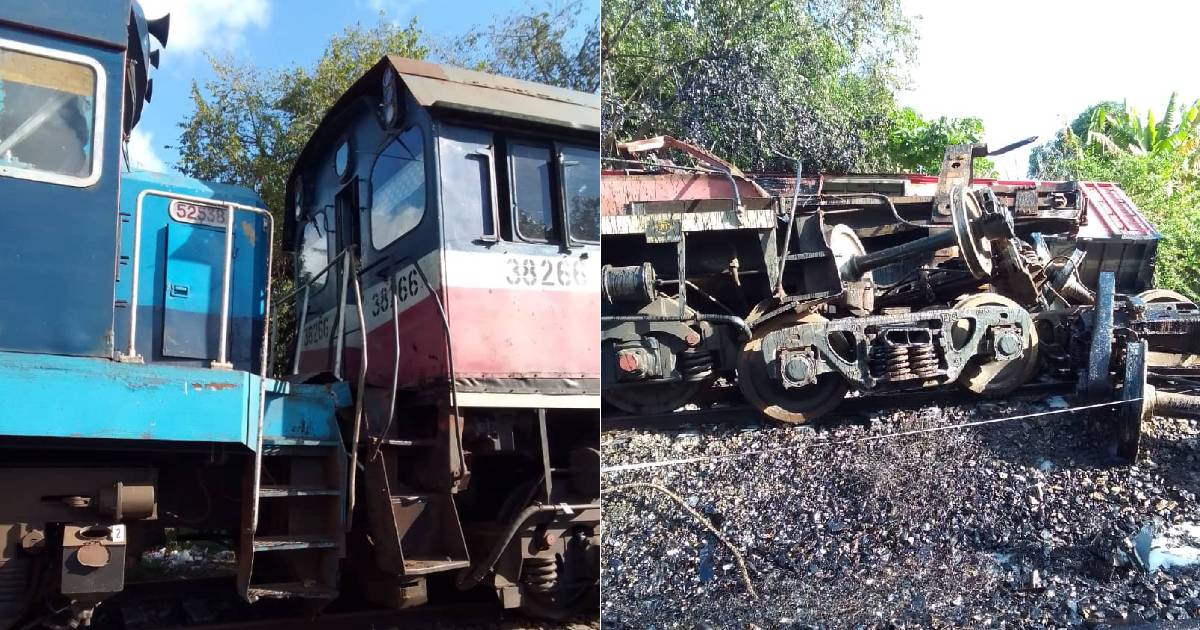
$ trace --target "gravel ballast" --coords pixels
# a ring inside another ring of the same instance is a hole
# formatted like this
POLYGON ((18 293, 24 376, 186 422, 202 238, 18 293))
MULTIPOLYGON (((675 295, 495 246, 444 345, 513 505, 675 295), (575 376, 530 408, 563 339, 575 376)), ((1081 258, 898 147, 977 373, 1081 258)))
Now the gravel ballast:
POLYGON ((1150 571, 1146 564, 1149 542, 1172 531, 1187 546, 1186 525, 1200 522, 1197 422, 1156 417, 1146 425, 1141 459, 1133 467, 1116 461, 1102 420, 1116 411, 1065 414, 887 439, 863 438, 987 419, 1061 410, 1066 401, 1052 398, 881 412, 859 417, 840 417, 818 429, 767 424, 699 426, 682 429, 611 431, 601 436, 604 466, 767 451, 756 455, 604 474, 602 617, 604 628, 1089 627, 1200 617, 1200 566, 1184 564, 1150 571), (657 483, 675 494, 721 534, 719 538, 662 491, 632 483, 657 483), (757 599, 748 592, 734 554, 722 539, 743 556, 757 599))

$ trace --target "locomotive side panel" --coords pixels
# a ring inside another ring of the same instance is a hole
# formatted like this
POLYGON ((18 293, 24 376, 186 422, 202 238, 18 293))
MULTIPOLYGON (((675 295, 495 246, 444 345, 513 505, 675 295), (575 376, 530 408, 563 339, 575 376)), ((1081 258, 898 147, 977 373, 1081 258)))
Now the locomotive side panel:
MULTIPOLYGON (((226 201, 262 208, 261 200, 251 191, 238 187, 204 182, 181 176, 136 171, 122 174, 120 251, 131 253, 118 259, 117 270, 115 333, 117 354, 127 353, 133 276, 134 223, 139 203, 142 207, 137 303, 136 354, 148 362, 203 366, 216 359, 222 303, 222 277, 224 266, 226 201), (195 203, 167 198, 168 193, 209 200, 195 203)), ((227 346, 228 358, 238 370, 257 370, 262 337, 268 240, 264 218, 241 211, 234 213, 229 324, 227 346)))
POLYGON ((439 155, 442 210, 446 229, 445 259, 449 316, 455 374, 461 391, 532 394, 596 394, 598 344, 593 332, 598 324, 599 301, 598 286, 599 264, 596 229, 599 181, 594 148, 579 144, 516 136, 497 131, 446 124, 439 127, 439 155))
POLYGON ((0 238, 0 294, 10 298, 0 315, 0 350, 87 356, 110 356, 113 345, 113 301, 116 242, 120 125, 104 123, 121 119, 122 107, 123 50, 53 37, 0 24, 0 177, 0 208, 4 210, 5 228, 0 238))

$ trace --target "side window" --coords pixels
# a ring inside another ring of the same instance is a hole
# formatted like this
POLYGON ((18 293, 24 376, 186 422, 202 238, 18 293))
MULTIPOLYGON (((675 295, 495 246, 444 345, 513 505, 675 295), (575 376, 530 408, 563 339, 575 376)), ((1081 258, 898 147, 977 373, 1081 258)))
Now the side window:
POLYGON ((554 208, 551 193, 551 150, 547 146, 513 143, 509 145, 509 154, 512 204, 517 234, 522 240, 552 243, 559 242, 554 220, 554 208))
POLYGON ((423 133, 419 127, 413 127, 404 131, 379 155, 372 170, 371 179, 373 189, 370 216, 370 230, 372 245, 375 250, 381 250, 416 227, 422 219, 426 204, 426 188, 423 133))
MULTIPOLYGON (((299 255, 300 282, 306 282, 322 271, 329 263, 328 240, 324 230, 325 222, 325 215, 323 211, 314 214, 305 224, 299 255)), ((323 288, 330 274, 326 273, 313 283, 313 292, 323 288)))
POLYGON ((104 95, 102 69, 93 59, 0 40, 0 174, 77 186, 89 186, 99 178, 99 147, 103 112, 100 106, 104 95))
POLYGON ((573 241, 595 243, 600 241, 599 213, 600 201, 600 163, 598 149, 566 146, 560 150, 563 187, 563 199, 570 236, 573 241))

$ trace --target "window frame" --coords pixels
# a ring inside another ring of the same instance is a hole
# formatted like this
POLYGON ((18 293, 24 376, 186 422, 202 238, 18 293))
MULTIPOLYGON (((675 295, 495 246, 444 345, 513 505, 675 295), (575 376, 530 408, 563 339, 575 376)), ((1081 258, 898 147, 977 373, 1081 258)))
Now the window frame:
POLYGON ((370 204, 366 211, 368 216, 366 234, 371 250, 375 255, 382 255, 398 241, 417 230, 426 221, 430 208, 430 162, 428 158, 429 149, 427 145, 430 135, 424 125, 417 121, 410 121, 409 125, 403 125, 394 132, 387 134, 371 166, 369 184, 370 204), (397 235, 381 247, 376 247, 374 226, 375 220, 374 214, 377 201, 375 175, 375 170, 384 154, 399 138, 410 130, 416 130, 420 134, 422 158, 422 177, 423 205, 420 218, 411 227, 397 235))
MULTIPOLYGON (((325 241, 325 258, 321 269, 328 267, 332 260, 328 224, 329 217, 325 214, 329 208, 323 207, 316 210, 305 213, 300 225, 297 258, 303 255, 307 227, 311 224, 317 228, 319 237, 325 241), (316 220, 319 215, 321 218, 320 223, 316 220)), ((324 289, 328 284, 329 276, 333 274, 331 269, 323 275, 320 280, 312 283, 309 290, 310 296, 322 294, 324 289)), ((302 263, 297 259, 296 270, 296 282, 298 286, 309 281, 301 276, 304 272, 302 263)))
MULTIPOLYGON (((587 151, 591 149, 584 145, 565 142, 554 142, 554 159, 557 164, 559 183, 557 192, 560 200, 561 208, 561 218, 563 225, 563 231, 567 238, 567 242, 573 245, 599 245, 601 240, 587 240, 575 238, 571 230, 571 221, 568 209, 566 165, 563 159, 563 149, 569 148, 587 151)), ((600 164, 600 153, 597 147, 596 152, 597 163, 600 164)), ((598 196, 601 191, 597 190, 598 196)))
POLYGON ((505 150, 505 162, 508 183, 507 202, 512 235, 516 242, 564 247, 569 243, 569 235, 564 239, 565 218, 564 213, 565 206, 559 190, 562 186, 558 172, 557 142, 546 139, 542 140, 504 134, 503 139, 505 150), (521 145, 546 149, 548 157, 547 166, 550 181, 546 192, 551 205, 551 215, 553 223, 550 230, 557 235, 556 241, 545 238, 532 238, 523 234, 520 229, 519 208, 517 201, 516 182, 517 175, 514 163, 513 146, 521 145))
POLYGON ((94 104, 91 171, 87 177, 78 177, 34 169, 0 165, 0 176, 62 185, 79 188, 86 188, 94 185, 100 180, 103 166, 103 158, 107 97, 107 76, 102 66, 96 59, 82 54, 0 38, 0 48, 89 67, 95 74, 96 84, 93 98, 94 104))

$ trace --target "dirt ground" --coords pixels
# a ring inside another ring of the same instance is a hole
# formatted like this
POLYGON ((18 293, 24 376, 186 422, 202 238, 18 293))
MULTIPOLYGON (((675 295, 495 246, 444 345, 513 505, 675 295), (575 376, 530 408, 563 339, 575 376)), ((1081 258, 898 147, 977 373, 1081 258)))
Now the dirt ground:
POLYGON ((1192 524, 1200 522, 1200 442, 1197 422, 1156 417, 1146 428, 1142 458, 1132 467, 1115 460, 1107 427, 1112 411, 1063 413, 1066 400, 1051 398, 887 412, 837 419, 827 428, 718 425, 667 431, 630 430, 604 433, 601 445, 606 465, 716 456, 720 459, 602 475, 604 493, 602 610, 603 628, 1086 627, 1200 617, 1200 570, 1195 566, 1157 567, 1169 542, 1200 553, 1192 524), (1044 412, 1056 413, 1022 420, 901 437, 883 437, 896 432, 1044 412), (720 538, 663 491, 630 483, 655 483, 670 491, 720 534, 720 538), (757 599, 751 596, 734 552, 741 555, 757 599))

